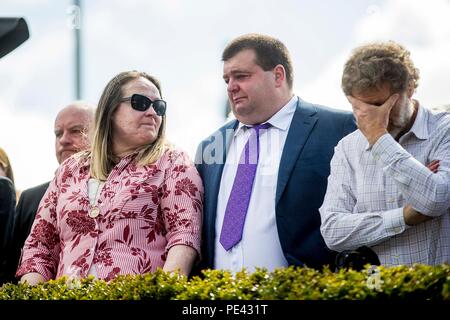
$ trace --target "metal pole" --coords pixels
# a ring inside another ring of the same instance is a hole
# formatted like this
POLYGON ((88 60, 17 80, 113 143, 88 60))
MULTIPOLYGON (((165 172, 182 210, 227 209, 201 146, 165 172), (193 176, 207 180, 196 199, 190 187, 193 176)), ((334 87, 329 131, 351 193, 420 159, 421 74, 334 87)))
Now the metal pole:
POLYGON ((75 16, 76 21, 74 29, 75 41, 75 47, 74 45, 75 50, 74 54, 75 60, 75 99, 79 101, 82 97, 82 73, 81 48, 82 44, 81 37, 81 29, 82 17, 81 0, 74 0, 74 5, 76 9, 76 18, 75 16))

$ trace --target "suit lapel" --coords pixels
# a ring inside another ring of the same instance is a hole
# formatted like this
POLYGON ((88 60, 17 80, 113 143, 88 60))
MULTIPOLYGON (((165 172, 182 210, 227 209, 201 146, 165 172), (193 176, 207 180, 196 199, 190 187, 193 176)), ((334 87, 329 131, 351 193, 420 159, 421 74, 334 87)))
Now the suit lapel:
POLYGON ((282 154, 279 168, 276 195, 276 205, 277 205, 288 181, 295 164, 307 140, 313 129, 315 124, 318 119, 315 108, 310 104, 299 99, 289 130, 282 154))
MULTIPOLYGON (((211 193, 215 203, 213 207, 216 207, 217 201, 217 197, 219 192, 220 186, 221 177, 226 159, 226 155, 229 148, 231 144, 234 134, 234 130, 237 126, 238 122, 234 121, 220 130, 219 134, 222 140, 216 148, 216 152, 221 152, 220 156, 215 154, 215 159, 217 162, 213 165, 211 174, 210 179, 210 185, 212 188, 211 193)), ((215 217, 215 211, 214 213, 214 219, 215 217)))
MULTIPOLYGON (((217 201, 220 188, 221 177, 226 159, 227 152, 231 144, 238 121, 233 121, 216 132, 222 138, 221 145, 217 145, 221 142, 216 142, 216 152, 221 152, 221 155, 215 155, 216 162, 210 166, 210 173, 204 178, 208 179, 208 194, 209 192, 208 201, 210 204, 208 212, 205 216, 206 232, 209 233, 205 236, 209 239, 209 245, 207 248, 208 265, 212 268, 213 267, 215 238, 215 224, 217 212, 217 201)), ((212 141, 209 145, 215 145, 212 141)))

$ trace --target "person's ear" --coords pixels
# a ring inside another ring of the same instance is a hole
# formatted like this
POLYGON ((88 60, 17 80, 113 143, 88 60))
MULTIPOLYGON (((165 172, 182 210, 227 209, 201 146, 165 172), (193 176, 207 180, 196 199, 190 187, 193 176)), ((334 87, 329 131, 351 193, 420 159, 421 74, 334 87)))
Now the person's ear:
POLYGON ((274 69, 273 71, 275 76, 275 79, 276 87, 280 87, 286 79, 286 72, 284 67, 280 64, 278 64, 274 69))

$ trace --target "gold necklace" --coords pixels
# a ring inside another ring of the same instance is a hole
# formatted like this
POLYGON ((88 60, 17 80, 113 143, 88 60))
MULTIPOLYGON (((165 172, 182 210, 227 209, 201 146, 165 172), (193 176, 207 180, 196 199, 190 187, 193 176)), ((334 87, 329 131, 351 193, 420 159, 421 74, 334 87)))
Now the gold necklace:
POLYGON ((99 207, 97 205, 93 205, 97 202, 98 198, 98 195, 100 187, 100 181, 98 181, 97 187, 94 200, 92 204, 91 202, 91 207, 88 215, 92 218, 96 218, 99 215, 100 211, 99 207))

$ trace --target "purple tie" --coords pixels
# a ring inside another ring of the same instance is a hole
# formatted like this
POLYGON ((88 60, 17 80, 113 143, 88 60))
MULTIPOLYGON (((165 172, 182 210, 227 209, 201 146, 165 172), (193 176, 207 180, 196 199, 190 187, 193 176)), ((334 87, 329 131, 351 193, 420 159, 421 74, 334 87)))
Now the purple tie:
POLYGON ((259 135, 261 129, 266 129, 270 127, 269 123, 259 125, 249 128, 251 133, 242 153, 234 181, 225 212, 220 238, 220 242, 225 250, 229 250, 241 240, 245 220, 251 196, 254 179, 258 163, 259 155, 259 135))

